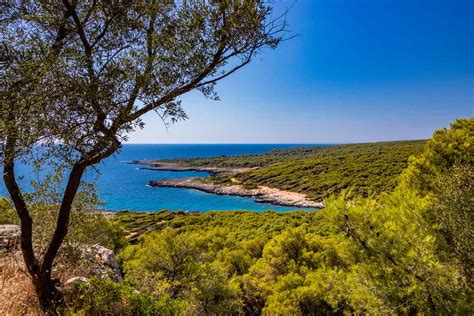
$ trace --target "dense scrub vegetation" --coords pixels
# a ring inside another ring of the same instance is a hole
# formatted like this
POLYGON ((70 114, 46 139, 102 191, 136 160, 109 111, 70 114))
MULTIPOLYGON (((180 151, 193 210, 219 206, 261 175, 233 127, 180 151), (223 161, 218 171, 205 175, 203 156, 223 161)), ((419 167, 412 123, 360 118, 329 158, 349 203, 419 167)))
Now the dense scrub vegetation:
POLYGON ((368 196, 373 193, 387 192, 393 190, 397 184, 398 176, 406 167, 410 156, 421 153, 424 141, 400 141, 396 142, 388 142, 294 148, 279 150, 274 150, 262 155, 246 155, 230 157, 177 159, 170 161, 189 166, 210 167, 257 167, 257 169, 230 176, 220 175, 212 177, 211 181, 219 183, 230 183, 230 179, 237 180, 247 187, 255 187, 261 185, 303 193, 316 200, 321 200, 347 189, 351 189, 351 196, 359 195, 368 196))
POLYGON ((119 212, 114 215, 114 221, 123 225, 124 229, 133 235, 143 234, 148 231, 158 231, 166 229, 168 227, 180 232, 193 232, 215 227, 225 231, 227 235, 237 241, 252 235, 258 236, 267 239, 280 232, 288 228, 300 226, 303 222, 313 225, 317 225, 320 215, 318 212, 295 211, 289 212, 280 212, 268 211, 260 213, 245 211, 233 211, 227 212, 217 211, 201 213, 191 213, 180 211, 162 211, 151 213, 119 212))
POLYGON ((231 168, 236 167, 246 167, 250 168, 255 167, 260 167, 284 161, 290 158, 295 158, 299 157, 310 156, 322 151, 332 150, 338 147, 347 145, 324 145, 320 146, 306 146, 283 149, 277 149, 271 150, 263 154, 249 154, 230 156, 225 156, 202 158, 186 158, 164 159, 159 161, 176 163, 182 166, 209 167, 226 167, 231 168))
POLYGON ((235 177, 246 185, 253 186, 264 185, 308 194, 309 197, 319 200, 341 192, 346 189, 351 189, 352 193, 367 196, 373 193, 387 192, 392 190, 397 184, 397 177, 407 165, 408 157, 422 151, 422 141, 412 141, 410 142, 398 142, 352 145, 341 146, 331 150, 326 149, 308 157, 297 158, 266 166, 255 170, 240 174, 235 177))
POLYGON ((326 209, 314 212, 211 212, 199 214, 181 212, 137 213, 121 212, 114 218, 131 233, 142 234, 120 254, 127 282, 160 306, 167 306, 166 313, 181 314, 275 314, 279 315, 363 313, 376 314, 470 314, 473 295, 472 281, 473 251, 472 247, 474 196, 473 192, 474 174, 473 169, 474 119, 456 121, 449 130, 438 130, 425 147, 422 155, 411 158, 408 168, 402 173, 400 183, 393 191, 369 198, 357 196, 350 199, 344 194, 328 198, 326 209))
POLYGON ((94 278, 85 283, 76 283, 66 297, 66 310, 70 312, 134 314, 144 315, 193 314, 299 315, 308 314, 326 315, 335 314, 472 314, 473 235, 474 229, 474 119, 457 120, 450 128, 437 131, 425 145, 422 154, 412 157, 394 190, 370 197, 342 194, 329 197, 324 210, 311 212, 259 213, 242 211, 194 213, 161 211, 156 213, 119 212, 112 219, 114 227, 121 226, 129 235, 130 244, 120 251, 119 256, 126 281, 119 283, 94 278))

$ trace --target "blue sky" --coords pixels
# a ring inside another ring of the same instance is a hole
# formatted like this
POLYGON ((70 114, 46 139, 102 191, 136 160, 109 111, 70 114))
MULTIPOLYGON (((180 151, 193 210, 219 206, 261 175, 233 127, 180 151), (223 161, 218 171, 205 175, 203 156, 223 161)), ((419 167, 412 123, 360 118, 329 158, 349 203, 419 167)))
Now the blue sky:
MULTIPOLYGON (((474 0, 298 0, 288 15, 289 30, 298 37, 281 44, 276 50, 266 50, 243 70, 219 83, 216 87, 222 101, 211 101, 196 93, 191 93, 183 98, 183 104, 190 118, 186 121, 174 124, 167 131, 156 115, 152 113, 144 117, 146 128, 130 135, 130 143, 337 143, 429 138, 434 129, 446 126, 458 117, 474 117, 474 0)), ((294 1, 274 0, 277 12, 291 5, 294 1)))

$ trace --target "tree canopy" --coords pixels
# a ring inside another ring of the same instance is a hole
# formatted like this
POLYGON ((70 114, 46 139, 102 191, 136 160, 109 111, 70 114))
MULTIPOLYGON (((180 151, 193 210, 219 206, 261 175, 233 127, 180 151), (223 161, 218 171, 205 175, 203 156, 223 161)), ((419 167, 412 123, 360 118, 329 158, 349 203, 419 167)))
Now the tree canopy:
POLYGON ((1 160, 3 164, 3 178, 21 222, 22 233, 21 244, 26 265, 31 275, 43 306, 51 311, 55 302, 62 300, 51 278, 53 262, 68 231, 70 213, 85 170, 115 153, 129 132, 144 126, 141 116, 154 110, 167 124, 187 117, 178 97, 192 90, 200 90, 206 97, 217 99, 213 86, 220 80, 234 73, 246 65, 263 49, 276 47, 281 40, 285 30, 284 13, 280 16, 272 17, 272 6, 265 0, 238 1, 69 1, 8 0, 0 4, 1 54, 1 72, 2 88, 0 112, 1 122, 0 136, 1 160), (20 159, 32 159, 32 156, 62 164, 58 171, 70 170, 65 180, 65 188, 58 206, 57 223, 51 241, 44 254, 34 254, 32 238, 33 224, 28 203, 17 182, 14 164, 20 159))

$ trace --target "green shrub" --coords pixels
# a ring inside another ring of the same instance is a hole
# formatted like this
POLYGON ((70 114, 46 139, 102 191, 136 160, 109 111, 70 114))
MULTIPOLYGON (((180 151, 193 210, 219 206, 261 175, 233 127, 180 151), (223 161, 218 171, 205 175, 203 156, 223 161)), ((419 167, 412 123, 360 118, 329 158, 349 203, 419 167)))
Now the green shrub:
POLYGON ((90 315, 102 315, 106 314, 111 315, 174 315, 173 305, 166 302, 155 302, 147 296, 136 291, 134 288, 123 282, 116 282, 109 280, 105 280, 94 277, 86 281, 77 281, 73 282, 70 289, 66 291, 64 313, 76 313, 90 315))
POLYGON ((12 207, 8 200, 1 198, 0 199, 0 225, 3 224, 19 224, 19 219, 15 211, 12 207))
POLYGON ((474 258, 474 167, 467 165, 454 165, 447 174, 441 175, 435 184, 433 205, 431 211, 435 223, 439 229, 441 237, 446 243, 439 247, 450 256, 456 258, 464 273, 466 286, 473 291, 474 258))
POLYGON ((426 194, 433 191, 440 175, 448 173, 451 168, 456 164, 466 165, 471 169, 474 165, 474 118, 468 118, 464 119, 459 119, 452 123, 450 129, 443 128, 435 131, 432 138, 425 144, 423 152, 419 155, 410 159, 408 166, 401 176, 402 184, 410 187, 411 189, 416 190, 423 194, 426 194))

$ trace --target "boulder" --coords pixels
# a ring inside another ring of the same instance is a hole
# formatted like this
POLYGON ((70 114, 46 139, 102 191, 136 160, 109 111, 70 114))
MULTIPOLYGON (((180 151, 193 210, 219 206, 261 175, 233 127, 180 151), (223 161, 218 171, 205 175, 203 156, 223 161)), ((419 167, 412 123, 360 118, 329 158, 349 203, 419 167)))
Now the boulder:
POLYGON ((98 244, 93 245, 81 245, 81 259, 85 261, 90 271, 90 274, 95 275, 102 278, 110 278, 117 281, 122 280, 123 278, 118 265, 115 254, 113 251, 98 244))
POLYGON ((0 225, 0 252, 10 252, 10 251, 18 249, 20 244, 21 234, 21 230, 19 226, 17 225, 0 225))
POLYGON ((63 284, 67 286, 75 282, 88 282, 88 279, 85 277, 73 277, 69 279, 63 284))

